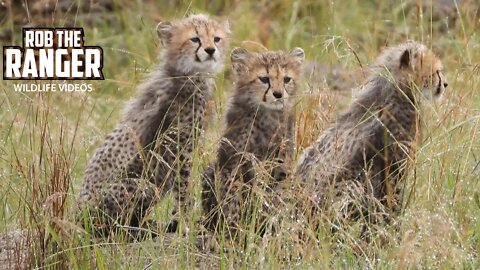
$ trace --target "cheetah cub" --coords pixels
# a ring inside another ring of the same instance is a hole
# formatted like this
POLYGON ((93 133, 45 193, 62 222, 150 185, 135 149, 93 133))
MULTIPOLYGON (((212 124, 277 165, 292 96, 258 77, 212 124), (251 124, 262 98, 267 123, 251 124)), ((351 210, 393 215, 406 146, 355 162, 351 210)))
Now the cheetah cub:
POLYGON ((412 158, 412 149, 419 127, 419 104, 423 98, 439 97, 448 85, 442 73, 442 62, 424 45, 411 41, 387 49, 378 57, 371 76, 366 80, 361 93, 338 121, 325 131, 315 143, 304 151, 297 168, 297 174, 308 186, 307 190, 314 190, 314 204, 323 208, 328 201, 336 216, 343 220, 356 219, 363 213, 373 223, 378 216, 387 222, 392 213, 396 213, 401 205, 400 197, 402 190, 401 180, 408 160, 412 158), (372 210, 377 214, 372 215, 372 210))
POLYGON ((302 63, 304 59, 304 51, 300 48, 296 48, 289 53, 280 51, 276 52, 253 53, 241 48, 235 48, 231 55, 231 60, 235 79, 229 106, 226 115, 227 126, 218 150, 216 162, 208 167, 203 176, 202 204, 207 220, 206 224, 208 229, 214 230, 218 224, 220 217, 230 229, 238 228, 241 217, 242 205, 248 195, 256 175, 253 165, 260 162, 268 167, 268 163, 272 164, 270 171, 271 175, 277 182, 286 178, 288 172, 283 163, 292 154, 294 141, 294 128, 293 99, 298 89, 302 63))
POLYGON ((228 23, 197 14, 175 22, 163 22, 157 25, 157 32, 164 48, 161 58, 162 62, 139 87, 139 94, 128 103, 121 119, 114 130, 108 134, 102 145, 98 148, 86 169, 83 186, 78 197, 81 214, 87 213, 94 221, 95 226, 109 230, 116 224, 140 226, 148 210, 171 189, 175 195, 175 212, 186 203, 188 178, 190 173, 191 154, 196 138, 202 129, 205 107, 210 98, 214 75, 222 69, 230 31, 228 23))

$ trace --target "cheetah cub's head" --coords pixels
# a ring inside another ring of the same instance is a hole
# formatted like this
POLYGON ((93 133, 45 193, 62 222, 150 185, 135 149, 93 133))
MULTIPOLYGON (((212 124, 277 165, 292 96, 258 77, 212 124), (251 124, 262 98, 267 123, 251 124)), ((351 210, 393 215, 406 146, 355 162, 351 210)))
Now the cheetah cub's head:
POLYGON ((417 97, 416 93, 422 93, 422 96, 430 99, 439 98, 445 90, 448 84, 442 72, 443 67, 439 58, 429 49, 424 45, 413 41, 409 41, 385 50, 379 57, 376 66, 387 70, 393 77, 398 85, 405 85, 414 93, 406 93, 417 97))
POLYGON ((175 72, 178 72, 185 75, 192 75, 196 73, 211 73, 216 74, 222 69, 226 50, 228 46, 228 41, 230 32, 229 23, 226 21, 221 21, 214 19, 202 14, 197 14, 175 22, 160 22, 157 26, 157 32, 162 44, 165 48, 163 56, 167 67, 175 72))
POLYGON ((242 48, 236 48, 232 51, 231 58, 232 65, 235 78, 235 93, 236 99, 255 108, 259 106, 263 106, 269 109, 278 110, 289 108, 293 105, 293 97, 297 90, 301 73, 301 68, 305 57, 303 49, 299 48, 295 48, 290 53, 281 51, 274 52, 270 51, 261 53, 257 53, 249 52, 242 48))

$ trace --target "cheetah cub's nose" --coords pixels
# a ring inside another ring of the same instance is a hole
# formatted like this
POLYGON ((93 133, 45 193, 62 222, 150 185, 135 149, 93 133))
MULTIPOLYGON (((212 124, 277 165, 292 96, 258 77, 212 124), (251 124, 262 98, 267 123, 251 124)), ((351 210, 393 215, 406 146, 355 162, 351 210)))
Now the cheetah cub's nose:
POLYGON ((273 92, 273 96, 278 99, 282 98, 282 96, 283 96, 281 92, 275 92, 277 91, 273 92))
POLYGON ((204 49, 207 54, 211 56, 215 53, 215 48, 209 47, 210 48, 206 48, 204 49))

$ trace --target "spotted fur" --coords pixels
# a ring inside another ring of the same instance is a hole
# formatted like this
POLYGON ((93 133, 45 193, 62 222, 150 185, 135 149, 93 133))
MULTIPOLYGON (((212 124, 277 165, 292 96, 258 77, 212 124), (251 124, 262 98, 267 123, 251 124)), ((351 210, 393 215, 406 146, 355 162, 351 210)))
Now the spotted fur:
POLYGON ((116 223, 138 226, 152 206, 169 191, 173 191, 175 195, 175 211, 186 206, 187 188, 190 171, 191 155, 196 139, 202 130, 205 107, 210 98, 214 75, 221 70, 228 41, 229 29, 227 23, 212 19, 205 15, 195 15, 175 22, 163 22, 158 25, 157 31, 164 47, 161 57, 162 62, 139 87, 139 94, 128 103, 122 118, 115 129, 107 135, 105 140, 97 150, 86 168, 84 182, 78 198, 82 215, 89 214, 94 221, 94 226, 109 230, 116 223))
POLYGON ((252 53, 238 47, 232 52, 231 59, 235 78, 231 100, 226 116, 227 127, 219 146, 216 161, 208 167, 203 177, 202 205, 208 221, 207 226, 212 230, 216 228, 220 217, 230 229, 234 230, 240 226, 242 207, 257 175, 252 164, 259 164, 267 168, 271 165, 270 171, 273 179, 280 181, 287 177, 288 171, 285 165, 292 153, 294 140, 294 127, 293 100, 298 88, 302 64, 304 60, 304 51, 298 47, 289 53, 280 51, 276 52, 252 53))
POLYGON ((339 120, 326 130, 315 143, 304 151, 298 163, 297 175, 313 193, 312 198, 316 208, 325 208, 337 204, 341 217, 350 219, 359 214, 359 209, 364 213, 368 213, 367 209, 386 214, 397 212, 401 202, 400 197, 402 190, 401 180, 404 174, 407 163, 412 157, 412 146, 417 136, 419 117, 418 107, 422 98, 439 97, 448 85, 441 72, 442 68, 441 61, 424 45, 411 41, 386 49, 378 58, 370 77, 363 86, 362 93, 357 97, 339 120))

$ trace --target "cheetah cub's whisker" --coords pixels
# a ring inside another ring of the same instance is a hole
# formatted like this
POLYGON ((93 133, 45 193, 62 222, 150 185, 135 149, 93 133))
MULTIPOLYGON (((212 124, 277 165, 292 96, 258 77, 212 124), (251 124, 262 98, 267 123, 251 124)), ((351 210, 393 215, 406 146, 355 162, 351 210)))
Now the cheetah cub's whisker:
MULTIPOLYGON (((191 153, 195 144, 196 138, 202 130, 206 105, 210 98, 214 75, 220 71, 223 65, 225 52, 227 48, 230 30, 227 22, 217 20, 204 15, 199 14, 174 22, 163 22, 157 25, 157 31, 164 49, 161 58, 162 62, 139 87, 139 94, 127 104, 122 118, 113 131, 108 134, 102 145, 98 148, 86 169, 83 186, 79 194, 80 216, 89 218, 96 232, 109 233, 117 225, 140 226, 151 207, 170 190, 175 194, 175 211, 186 209, 188 179, 190 174, 191 153)), ((176 228, 174 221, 171 230, 176 228)))
POLYGON ((288 161, 294 149, 294 114, 293 108, 295 95, 299 86, 302 65, 304 60, 304 51, 300 48, 293 49, 290 53, 279 51, 275 52, 253 53, 241 48, 235 48, 230 56, 235 77, 230 104, 226 114, 227 126, 219 147, 216 161, 208 167, 203 176, 202 204, 206 218, 206 224, 209 229, 214 230, 221 227, 226 228, 225 233, 234 232, 240 227, 242 208, 258 174, 254 168, 254 164, 265 165, 274 181, 280 181, 286 178, 288 173, 288 161), (269 170, 267 164, 274 164, 269 170))
POLYGON ((315 143, 304 151, 297 168, 297 174, 307 187, 305 191, 313 191, 316 208, 324 208, 332 211, 336 221, 357 219, 362 215, 370 222, 388 221, 401 207, 402 180, 405 173, 408 160, 412 159, 413 147, 419 127, 419 103, 424 98, 439 97, 448 85, 443 76, 441 61, 424 45, 411 41, 385 50, 378 58, 371 75, 364 84, 362 93, 357 97, 339 120, 326 130, 315 143))

